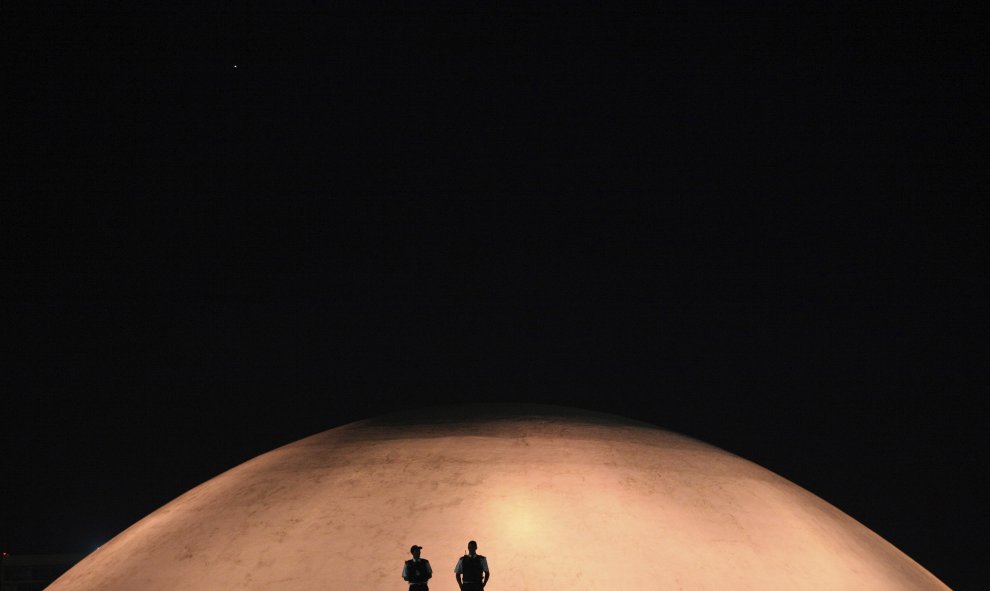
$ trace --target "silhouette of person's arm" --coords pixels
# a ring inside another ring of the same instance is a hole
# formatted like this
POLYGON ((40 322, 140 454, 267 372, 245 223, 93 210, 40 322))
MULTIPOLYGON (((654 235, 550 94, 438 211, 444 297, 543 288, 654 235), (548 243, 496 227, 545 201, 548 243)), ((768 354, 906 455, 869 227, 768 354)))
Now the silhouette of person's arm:
POLYGON ((402 575, 403 580, 408 581, 408 564, 404 564, 402 575))
POLYGON ((425 565, 426 577, 427 580, 431 579, 433 575, 432 570, 432 568, 429 562, 430 561, 425 561, 425 565))
POLYGON ((483 588, 487 583, 490 578, 490 571, 488 567, 487 560, 486 558, 482 558, 482 563, 483 571, 481 584, 483 588))
POLYGON ((462 570, 461 566, 463 558, 458 560, 458 561, 455 567, 455 580, 459 588, 463 590, 462 574, 462 570))

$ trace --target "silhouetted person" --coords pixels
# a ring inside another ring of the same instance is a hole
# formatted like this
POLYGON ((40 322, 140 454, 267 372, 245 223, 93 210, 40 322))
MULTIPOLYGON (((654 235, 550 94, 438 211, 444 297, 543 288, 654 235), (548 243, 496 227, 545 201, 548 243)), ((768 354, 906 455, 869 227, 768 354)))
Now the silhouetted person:
POLYGON ((480 591, 487 583, 490 577, 490 573, 486 557, 477 554, 477 543, 473 540, 468 543, 468 553, 460 558, 455 567, 455 578, 459 586, 462 591, 480 591))
POLYGON ((428 591, 428 581, 432 576, 432 570, 428 560, 420 558, 421 547, 417 545, 413 545, 410 549, 413 558, 405 561, 405 563, 402 574, 402 578, 409 582, 409 591, 428 591))

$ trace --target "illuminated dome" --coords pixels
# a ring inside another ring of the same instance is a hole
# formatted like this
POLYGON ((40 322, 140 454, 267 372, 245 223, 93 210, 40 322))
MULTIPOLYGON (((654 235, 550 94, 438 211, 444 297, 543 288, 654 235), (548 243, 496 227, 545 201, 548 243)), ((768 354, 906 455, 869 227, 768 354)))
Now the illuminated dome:
POLYGON ((649 425, 611 416, 557 407, 470 405, 389 415, 332 429, 263 454, 191 490, 130 527, 57 580, 48 591, 295 590, 358 589, 371 591, 404 590, 401 569, 411 544, 424 546, 422 553, 433 565, 432 591, 456 591, 453 568, 469 540, 476 539, 492 570, 490 591, 537 591, 576 588, 606 591, 622 589, 659 590, 912 590, 948 588, 922 567, 854 519, 805 490, 759 466, 712 446, 649 425))

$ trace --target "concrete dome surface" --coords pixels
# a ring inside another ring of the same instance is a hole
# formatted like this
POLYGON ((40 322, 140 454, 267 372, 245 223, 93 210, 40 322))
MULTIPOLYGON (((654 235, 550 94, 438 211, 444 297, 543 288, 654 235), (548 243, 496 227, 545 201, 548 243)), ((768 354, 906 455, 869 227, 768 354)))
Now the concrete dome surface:
POLYGON ((351 589, 373 591, 406 590, 401 571, 412 544, 421 545, 434 570, 431 591, 456 591, 453 566, 472 538, 488 559, 492 575, 487 591, 608 590, 943 590, 948 588, 908 556, 844 513, 809 492, 755 464, 707 444, 648 425, 618 417, 565 408, 524 405, 469 405, 392 414, 328 430, 263 454, 196 487, 131 526, 59 578, 48 591, 297 590, 351 589))

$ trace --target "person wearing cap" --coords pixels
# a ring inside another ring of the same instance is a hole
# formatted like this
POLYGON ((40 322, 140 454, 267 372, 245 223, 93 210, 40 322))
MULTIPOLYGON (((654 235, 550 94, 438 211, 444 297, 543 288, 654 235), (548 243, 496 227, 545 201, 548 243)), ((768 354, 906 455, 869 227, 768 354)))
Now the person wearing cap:
POLYGON ((413 558, 405 561, 405 563, 401 577, 409 583, 409 591, 428 591, 428 581, 432 576, 432 570, 428 560, 420 558, 421 546, 413 545, 410 549, 413 558))
POLYGON ((477 542, 473 540, 468 543, 468 553, 461 557, 454 568, 455 578, 461 591, 481 591, 487 583, 490 578, 490 572, 486 557, 482 555, 477 554, 477 542))

